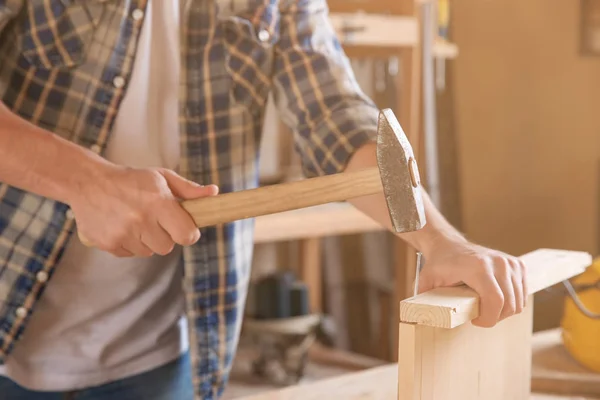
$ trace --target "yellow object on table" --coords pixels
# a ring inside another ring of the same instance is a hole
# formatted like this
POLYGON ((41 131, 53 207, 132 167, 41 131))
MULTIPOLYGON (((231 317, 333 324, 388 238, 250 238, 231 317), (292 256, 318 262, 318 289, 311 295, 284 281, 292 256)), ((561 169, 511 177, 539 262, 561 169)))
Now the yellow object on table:
MULTIPOLYGON (((570 297, 566 297, 565 306, 561 323, 562 329, 562 339, 565 347, 572 357, 585 367, 600 373, 600 319, 593 319, 583 314, 578 308, 570 297)), ((593 262, 593 263, 585 272, 571 280, 575 287, 583 285, 593 285, 600 280, 600 257, 593 262)), ((597 287, 577 292, 579 299, 588 310, 593 313, 600 313, 600 291, 597 287)))

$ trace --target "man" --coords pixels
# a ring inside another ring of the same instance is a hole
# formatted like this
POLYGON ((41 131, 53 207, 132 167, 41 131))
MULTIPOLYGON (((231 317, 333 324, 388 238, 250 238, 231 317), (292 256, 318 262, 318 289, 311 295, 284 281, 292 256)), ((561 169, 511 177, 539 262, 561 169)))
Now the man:
MULTIPOLYGON (((0 392, 2 400, 97 399, 218 399, 226 383, 238 340, 252 254, 252 219, 198 230, 178 201, 256 187, 259 140, 268 92, 274 93, 281 116, 292 129, 307 177, 368 167, 376 164, 374 138, 379 110, 360 91, 328 20, 325 0, 0 0, 0 317, 0 392)), ((522 264, 511 256, 470 243, 451 227, 425 196, 427 224, 421 231, 399 235, 425 254, 426 264, 420 280, 420 290, 464 282, 481 294, 481 316, 475 323, 487 327, 522 310, 527 297, 522 264)), ((355 206, 387 227, 391 227, 382 195, 353 200, 355 206)))

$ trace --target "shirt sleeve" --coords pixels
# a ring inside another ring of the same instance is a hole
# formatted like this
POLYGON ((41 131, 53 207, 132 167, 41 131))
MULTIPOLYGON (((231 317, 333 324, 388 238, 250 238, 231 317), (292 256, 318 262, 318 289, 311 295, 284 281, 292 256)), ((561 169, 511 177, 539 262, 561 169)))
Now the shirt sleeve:
POLYGON ((300 156, 304 173, 308 177, 342 172, 354 151, 369 141, 375 140, 379 110, 360 88, 355 77, 349 61, 340 44, 329 18, 329 11, 325 0, 297 0, 281 7, 280 37, 275 49, 274 99, 283 122, 293 131, 295 144, 300 156))
POLYGON ((14 18, 23 6, 23 0, 0 0, 0 35, 10 20, 14 18))

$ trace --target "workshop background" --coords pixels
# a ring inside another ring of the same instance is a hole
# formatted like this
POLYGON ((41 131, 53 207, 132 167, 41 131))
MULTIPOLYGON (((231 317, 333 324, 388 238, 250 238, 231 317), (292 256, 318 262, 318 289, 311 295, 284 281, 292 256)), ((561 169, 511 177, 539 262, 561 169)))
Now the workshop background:
MULTIPOLYGON (((517 255, 539 248, 556 248, 586 251, 596 256, 599 247, 600 115, 600 0, 555 1, 541 0, 445 0, 422 2, 383 0, 330 0, 331 18, 364 91, 375 100, 380 108, 393 108, 417 153, 424 184, 446 217, 473 241, 517 255)), ((397 302, 410 294, 414 270, 412 251, 387 232, 382 232, 349 209, 325 208, 310 213, 275 216, 258 221, 253 274, 254 283, 274 276, 275 271, 291 271, 301 280, 310 302, 310 312, 329 317, 319 344, 310 345, 310 366, 305 374, 322 377, 339 373, 333 367, 353 370, 396 359, 397 302)), ((289 133, 272 108, 267 115, 262 149, 261 180, 264 185, 301 178, 289 133)), ((274 383, 273 371, 257 374, 253 334, 264 332, 249 313, 228 396, 260 390, 274 383)), ((534 332, 560 327, 565 293, 551 290, 536 294, 534 332)), ((256 293, 251 291, 248 307, 256 306, 256 293)))

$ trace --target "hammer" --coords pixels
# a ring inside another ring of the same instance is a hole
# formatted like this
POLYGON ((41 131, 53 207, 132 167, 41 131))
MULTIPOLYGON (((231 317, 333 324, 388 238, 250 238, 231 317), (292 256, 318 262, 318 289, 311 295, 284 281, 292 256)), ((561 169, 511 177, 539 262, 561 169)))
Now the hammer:
POLYGON ((334 202, 344 201, 349 199, 383 192, 385 197, 393 228, 397 232, 407 232, 421 229, 426 223, 420 188, 420 179, 418 169, 411 146, 399 123, 390 109, 386 109, 379 112, 376 149, 378 166, 354 172, 345 172, 297 181, 267 186, 235 192, 220 194, 216 196, 183 201, 182 205, 193 218, 199 228, 270 214, 334 202))

